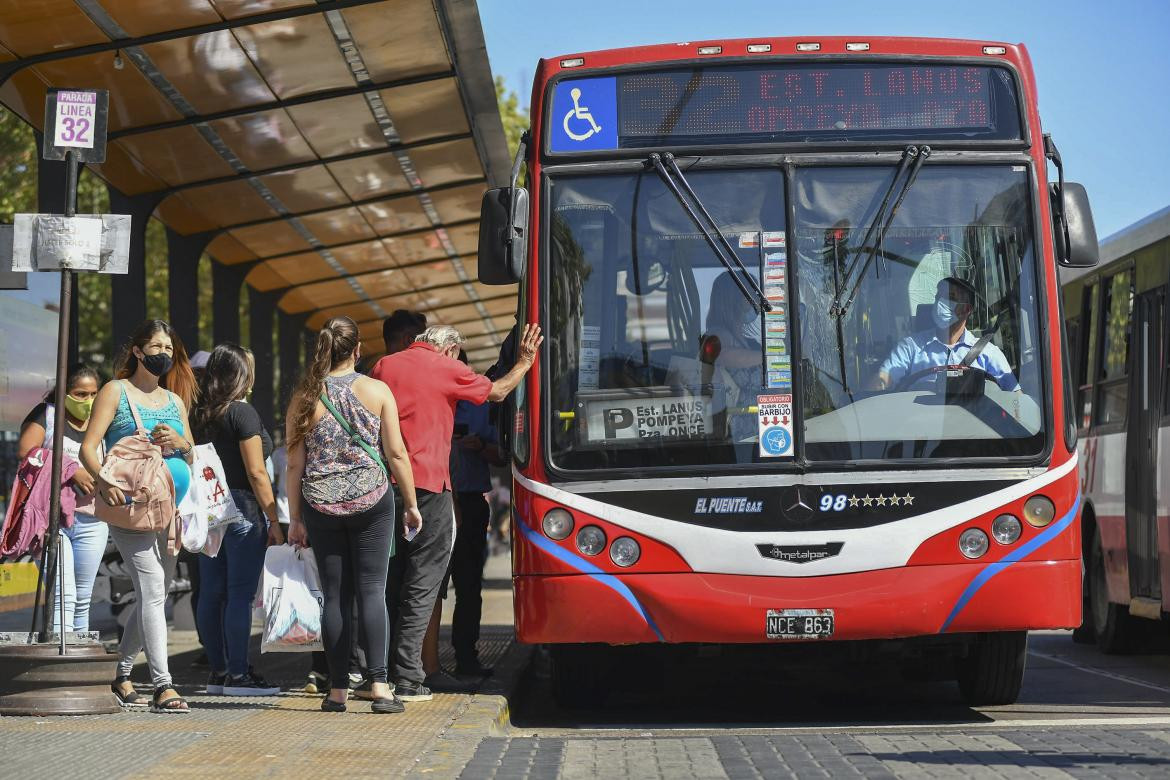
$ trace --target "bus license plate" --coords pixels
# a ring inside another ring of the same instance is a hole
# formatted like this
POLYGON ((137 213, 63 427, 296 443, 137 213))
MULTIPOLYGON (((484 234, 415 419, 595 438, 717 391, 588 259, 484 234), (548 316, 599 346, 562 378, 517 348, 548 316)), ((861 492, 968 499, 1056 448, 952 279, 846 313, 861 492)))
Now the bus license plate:
POLYGON ((822 639, 832 637, 835 626, 834 609, 782 609, 780 610, 768 610, 766 618, 766 639, 822 639))

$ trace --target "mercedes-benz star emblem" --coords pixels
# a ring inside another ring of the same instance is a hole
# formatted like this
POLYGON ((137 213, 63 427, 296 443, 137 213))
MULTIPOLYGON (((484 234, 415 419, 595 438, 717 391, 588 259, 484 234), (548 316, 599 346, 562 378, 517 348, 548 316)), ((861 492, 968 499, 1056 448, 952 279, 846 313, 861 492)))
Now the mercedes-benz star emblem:
POLYGON ((790 520, 799 522, 806 521, 812 517, 814 513, 812 506, 808 502, 807 497, 808 489, 796 485, 783 506, 783 511, 786 517, 790 520))

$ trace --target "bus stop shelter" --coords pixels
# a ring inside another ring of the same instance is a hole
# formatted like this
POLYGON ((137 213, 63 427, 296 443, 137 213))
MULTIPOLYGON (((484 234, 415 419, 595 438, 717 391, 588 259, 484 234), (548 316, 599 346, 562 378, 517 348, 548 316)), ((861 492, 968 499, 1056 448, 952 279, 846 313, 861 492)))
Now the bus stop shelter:
MULTIPOLYGON (((205 252, 213 259, 213 341, 239 340, 241 305, 248 307, 249 339, 258 364, 254 404, 270 423, 280 394, 272 379, 277 365, 285 387, 299 372, 307 339, 332 315, 347 314, 360 324, 364 355, 382 353, 381 320, 396 308, 423 311, 430 322, 456 325, 467 337, 469 358, 481 370, 493 362, 516 310, 514 290, 479 285, 476 258, 479 204, 484 188, 505 183, 510 166, 475 0, 41 0, 34 3, 6 0, 0 13, 0 102, 41 132, 47 87, 106 89, 111 93, 107 161, 93 169, 109 186, 111 212, 133 215, 129 275, 113 277, 110 327, 116 345, 147 315, 145 257, 147 220, 154 216, 167 227, 170 320, 187 344, 199 344, 196 267, 205 252)), ((64 164, 41 161, 38 173, 40 211, 58 212, 64 201, 64 164)))

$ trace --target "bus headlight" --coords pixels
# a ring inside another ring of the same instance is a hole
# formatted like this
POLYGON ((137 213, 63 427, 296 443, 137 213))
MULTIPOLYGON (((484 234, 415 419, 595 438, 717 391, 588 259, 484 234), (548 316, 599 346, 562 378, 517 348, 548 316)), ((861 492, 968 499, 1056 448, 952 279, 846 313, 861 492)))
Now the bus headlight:
POLYGON ((971 528, 966 530, 960 535, 958 545, 961 553, 966 557, 972 559, 978 558, 985 554, 989 547, 989 541, 988 537, 982 530, 975 528, 971 528))
POLYGON ((1004 514, 995 518, 992 525, 992 535, 998 543, 1006 545, 1012 544, 1018 540, 1022 531, 1022 527, 1020 521, 1014 516, 1010 514, 1004 514))
POLYGON ((546 513, 542 522, 544 533, 550 538, 558 541, 567 538, 573 530, 574 522, 572 515, 566 510, 561 508, 553 508, 546 513))
POLYGON ((1025 502, 1023 510, 1024 519, 1031 525, 1038 528, 1045 527, 1055 519, 1055 507, 1052 501, 1043 495, 1034 495, 1025 502))
POLYGON ((606 542, 606 536, 602 529, 593 525, 588 525, 579 530, 576 537, 576 545, 579 551, 586 555, 593 556, 598 554, 605 548, 606 542))
POLYGON ((612 544, 610 548, 610 557, 614 564, 621 567, 629 567, 636 563, 640 557, 640 546, 637 541, 629 537, 618 537, 612 544))

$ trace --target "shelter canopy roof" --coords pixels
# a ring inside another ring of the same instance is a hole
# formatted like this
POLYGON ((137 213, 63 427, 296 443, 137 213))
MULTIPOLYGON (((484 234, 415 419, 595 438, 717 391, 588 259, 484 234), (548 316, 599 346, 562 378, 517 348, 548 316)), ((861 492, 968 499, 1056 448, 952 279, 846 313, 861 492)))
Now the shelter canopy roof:
POLYGON ((516 298, 510 289, 481 287, 475 274, 479 202, 485 187, 504 183, 509 164, 475 2, 465 0, 0 0, 0 101, 40 130, 47 86, 110 90, 108 156, 95 171, 122 194, 156 196, 156 216, 179 234, 211 233, 208 251, 218 262, 247 268, 247 283, 277 296, 285 313, 306 315, 306 326, 316 328, 333 314, 349 314, 361 324, 366 354, 381 352, 380 319, 396 308, 421 309, 430 321, 457 324, 485 357, 511 327, 516 298))

